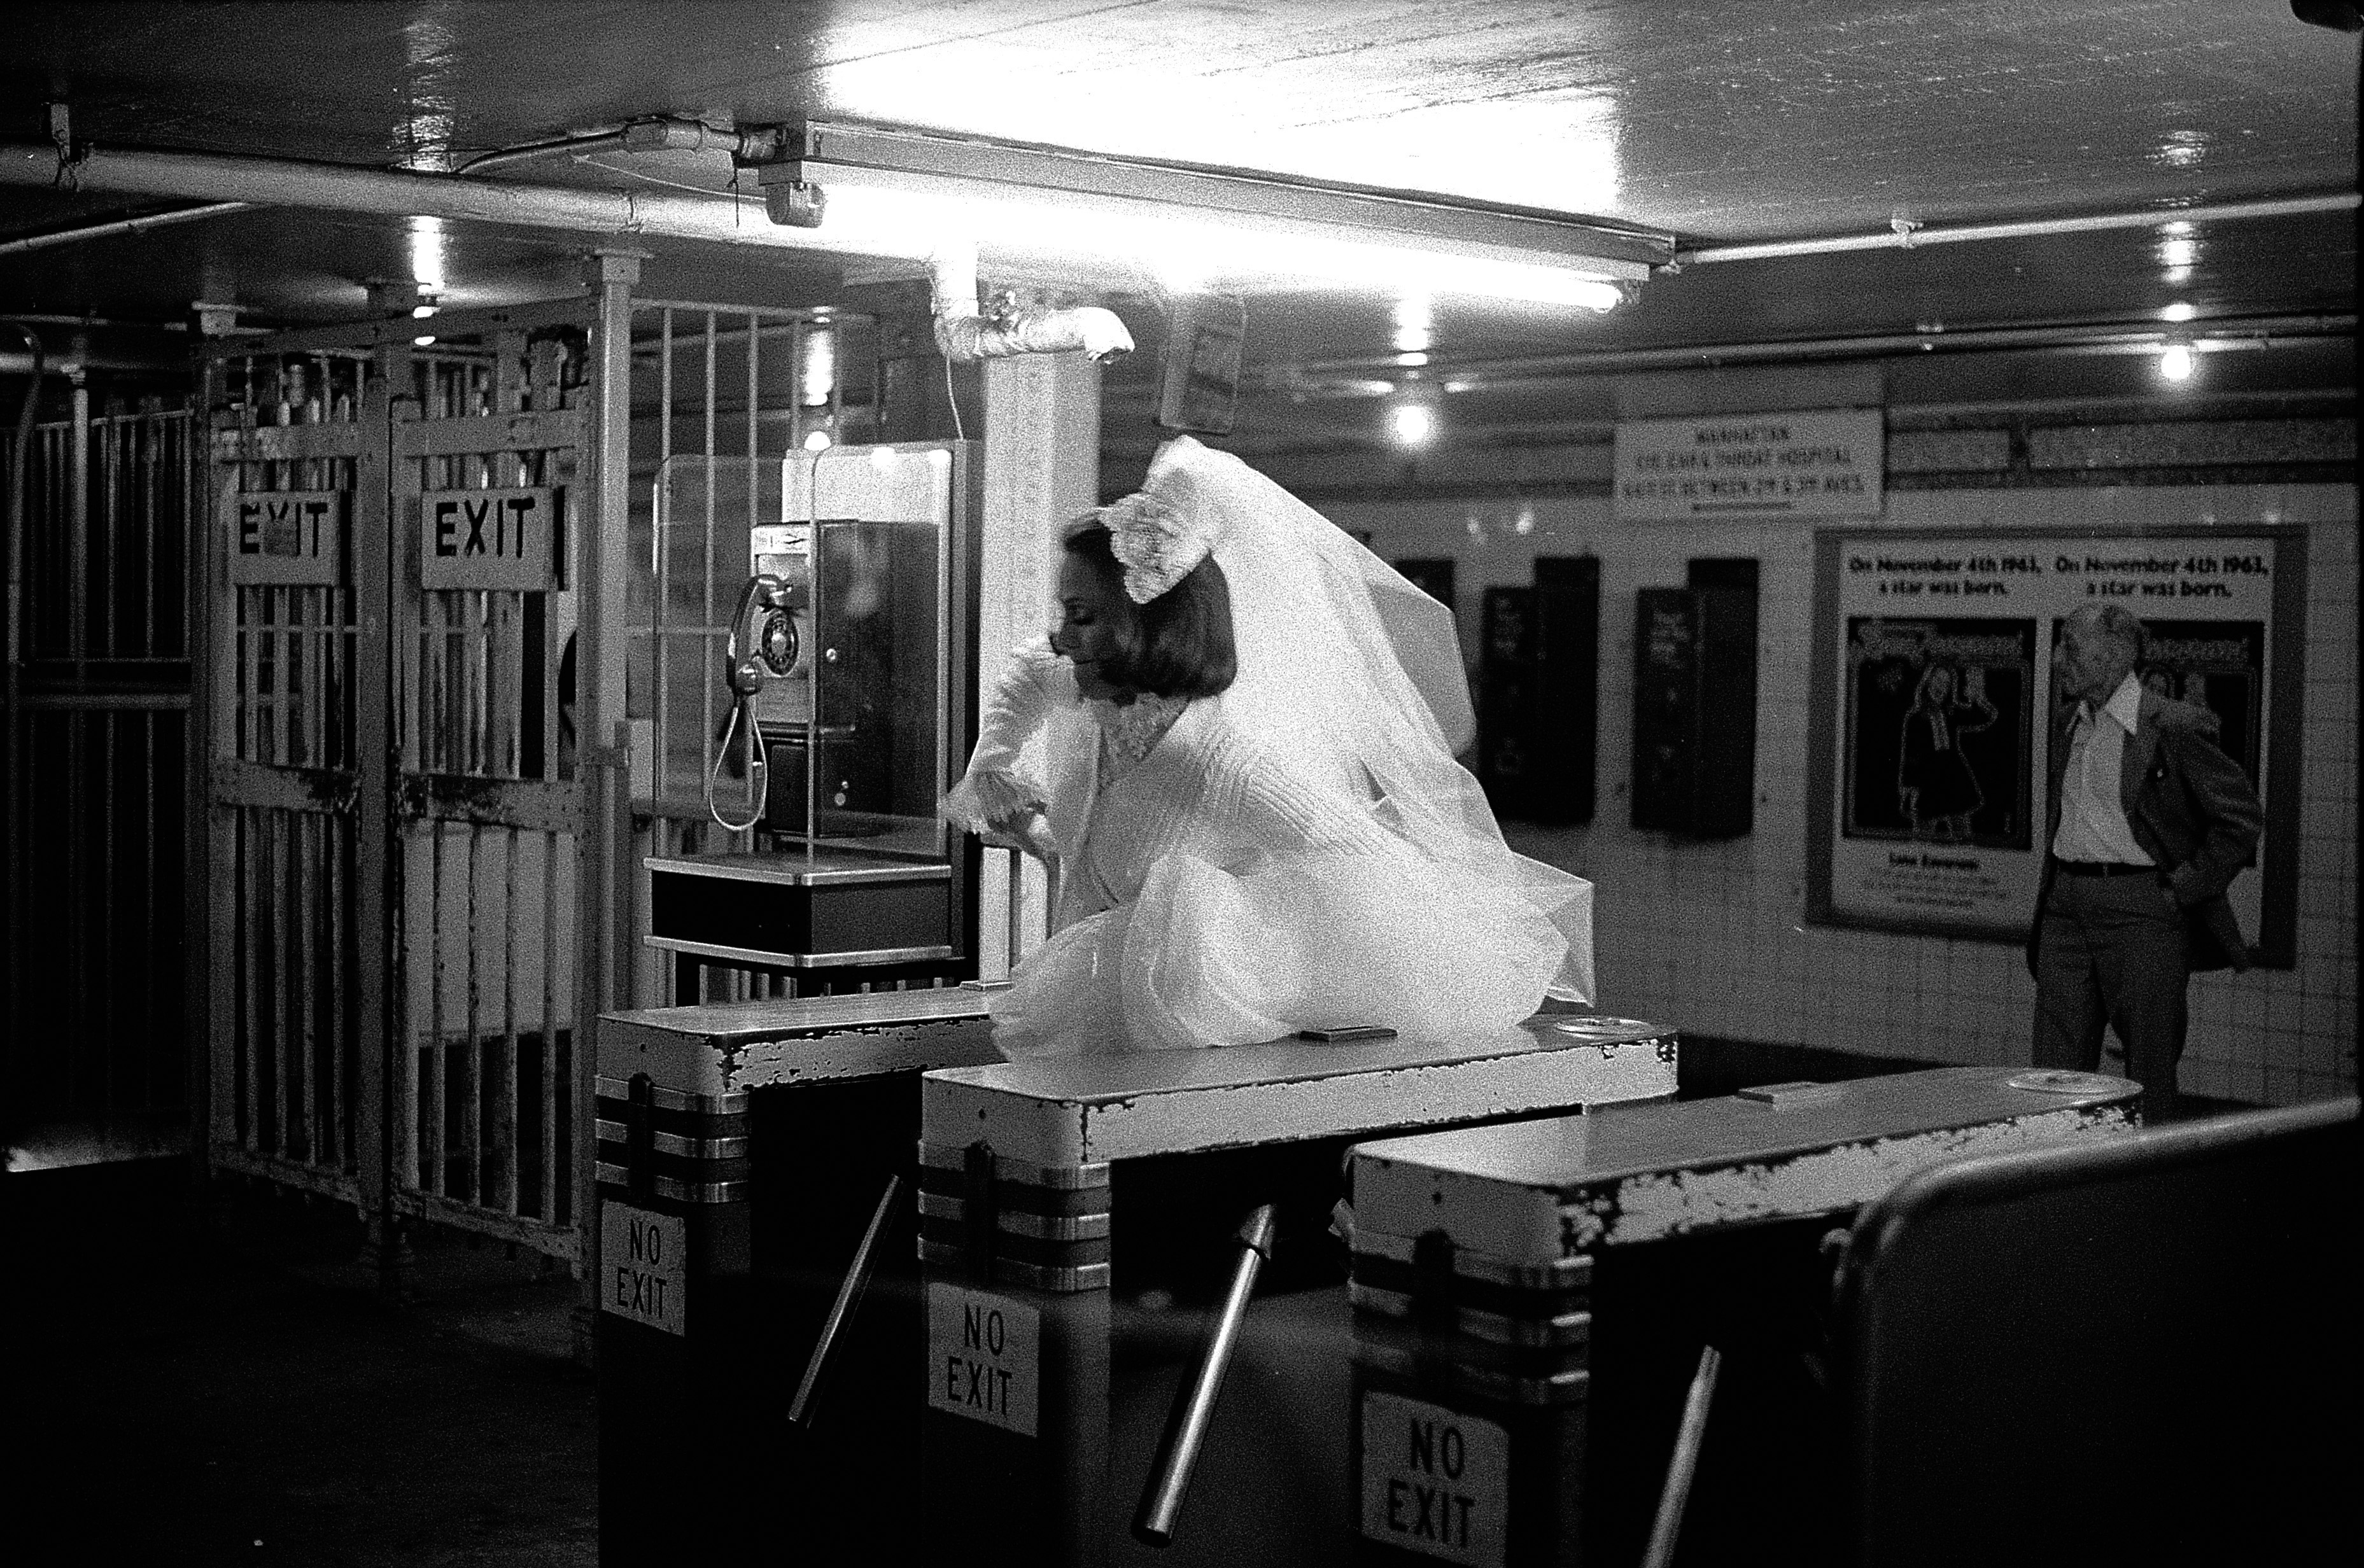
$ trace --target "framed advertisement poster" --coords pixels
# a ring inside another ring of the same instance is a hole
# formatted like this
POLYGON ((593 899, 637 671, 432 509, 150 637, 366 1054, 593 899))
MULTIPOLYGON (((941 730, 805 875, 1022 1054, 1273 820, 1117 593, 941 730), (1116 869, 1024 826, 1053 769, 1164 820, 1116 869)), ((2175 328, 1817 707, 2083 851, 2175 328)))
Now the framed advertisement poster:
POLYGON ((1816 537, 1809 777, 1807 918, 1822 923, 2016 942, 2025 938, 2046 851, 2048 752, 2059 700, 2052 658, 2062 620, 2081 603, 2115 601, 2143 617, 2150 640, 2135 673, 2153 692, 2213 712, 2223 748, 2258 784, 2268 817, 2258 868, 2236 878, 2229 896, 2261 964, 2293 963, 2306 539, 2303 528, 2262 526, 2246 529, 2165 528, 2097 536, 2084 529, 1823 528, 1816 537))

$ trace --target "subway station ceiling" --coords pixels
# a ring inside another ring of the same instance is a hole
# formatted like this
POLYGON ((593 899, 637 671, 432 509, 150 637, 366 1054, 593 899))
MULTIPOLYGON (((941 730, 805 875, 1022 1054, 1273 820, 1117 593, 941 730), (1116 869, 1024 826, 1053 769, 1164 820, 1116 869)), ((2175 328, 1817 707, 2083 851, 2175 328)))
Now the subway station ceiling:
MULTIPOLYGON (((2205 348, 2196 381, 2213 394, 2353 394, 2357 186, 2358 35, 2301 18, 2355 15, 2329 0, 1304 0, 1259 6, 1199 0, 387 0, 387 4, 54 4, 15 7, 0 75, 0 139, 21 150, 50 140, 49 104, 67 104, 74 140, 104 149, 209 152, 443 175, 474 155, 672 116, 730 129, 811 117, 1578 215, 1670 237, 1678 259, 1608 312, 1436 292, 1422 330, 1387 286, 1278 285, 1248 289, 1243 446, 1348 446, 1378 439, 1388 398, 1433 396, 1450 425, 1525 439, 1612 416, 1620 377, 1685 367, 1883 357, 1929 398, 2153 395, 2156 356, 2169 328, 2205 348), (1929 244, 1949 228, 2129 216, 2138 224, 1929 244), (1734 247, 1875 239, 1879 249, 1724 258, 1734 247)), ((367 279, 409 276, 405 217, 278 206, 29 249, 10 242, 187 205, 149 195, 0 184, 0 313, 184 326, 195 300, 235 303, 247 325, 313 324, 364 315, 367 279)), ((746 303, 817 303, 898 262, 644 236, 652 293, 746 303)), ((453 221, 446 229, 445 304, 499 304, 568 291, 596 234, 453 221)), ((730 189, 727 155, 596 151, 516 163, 475 178, 614 189, 730 189)), ((1119 269, 1056 277, 1066 296, 1110 304, 1154 350, 1169 301, 1155 276, 1119 269)), ((1110 423, 1144 422, 1152 352, 1111 372, 1110 423)))

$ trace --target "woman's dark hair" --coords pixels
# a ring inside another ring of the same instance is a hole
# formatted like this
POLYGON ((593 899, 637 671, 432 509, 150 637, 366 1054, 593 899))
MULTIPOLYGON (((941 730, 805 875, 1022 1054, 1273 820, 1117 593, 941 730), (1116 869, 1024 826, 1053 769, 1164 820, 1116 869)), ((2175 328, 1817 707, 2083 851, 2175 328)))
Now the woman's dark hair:
MULTIPOLYGON (((1121 637, 1119 656, 1103 662, 1100 673, 1112 684, 1163 697, 1214 696, 1231 686, 1237 674, 1237 662, 1227 580, 1219 565, 1210 558, 1202 561, 1165 594, 1134 607, 1128 634, 1121 637)), ((1084 561, 1120 596, 1124 571, 1114 556, 1110 530, 1097 524, 1067 537, 1065 549, 1084 561)))

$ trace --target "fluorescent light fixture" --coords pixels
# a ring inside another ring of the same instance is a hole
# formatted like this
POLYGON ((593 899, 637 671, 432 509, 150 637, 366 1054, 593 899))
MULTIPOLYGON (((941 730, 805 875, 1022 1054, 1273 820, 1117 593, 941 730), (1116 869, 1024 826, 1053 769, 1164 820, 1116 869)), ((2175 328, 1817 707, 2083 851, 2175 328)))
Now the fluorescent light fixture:
POLYGON ((2173 323, 2178 323, 2191 320, 2196 314, 2196 307, 2188 302, 2177 301, 2167 306, 2159 313, 2162 319, 2173 323))
POLYGON ((2162 266, 2169 268, 2190 267, 2197 261, 2198 240, 2189 238, 2170 238, 2162 240, 2158 248, 2158 255, 2162 266))
POLYGON ((420 294, 440 294, 446 288, 445 267, 446 250, 443 220, 438 217, 419 216, 410 217, 408 238, 412 275, 420 294))
POLYGON ((1607 310, 1673 256, 1673 236, 1549 212, 1388 193, 1232 170, 1120 160, 1071 150, 985 142, 898 129, 802 122, 783 128, 779 159, 756 166, 767 194, 820 185, 827 192, 822 225, 852 244, 893 241, 901 251, 953 236, 1006 251, 1077 253, 1153 272, 1173 286, 1233 286, 1286 282, 1333 283, 1383 290, 1400 297, 1464 293, 1607 310))
POLYGON ((1431 405, 1420 402, 1399 403, 1390 410, 1389 420, 1391 434, 1398 444, 1410 448, 1423 447, 1434 439, 1437 428, 1436 411, 1431 405))
POLYGON ((2158 373, 2165 380, 2180 382, 2190 378, 2194 369, 2194 359, 2191 347, 2182 344, 2170 344, 2162 350, 2158 361, 2158 373))
POLYGON ((803 342, 803 361, 800 367, 800 402, 807 407, 821 406, 829 403, 835 381, 835 334, 828 329, 808 331, 803 342))
POLYGON ((1433 344, 1433 312, 1432 300, 1426 295, 1415 294, 1399 297, 1393 308, 1393 343, 1399 355, 1421 355, 1422 359, 1399 361, 1422 364, 1433 344))

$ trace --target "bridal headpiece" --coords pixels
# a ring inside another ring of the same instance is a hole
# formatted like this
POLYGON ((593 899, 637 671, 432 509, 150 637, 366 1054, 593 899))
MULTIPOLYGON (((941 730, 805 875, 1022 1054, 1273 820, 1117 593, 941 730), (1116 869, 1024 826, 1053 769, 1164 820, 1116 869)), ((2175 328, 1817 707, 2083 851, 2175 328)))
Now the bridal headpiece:
POLYGON ((1109 529, 1114 559, 1123 567, 1123 584, 1128 596, 1134 604, 1146 604, 1168 591, 1210 553, 1215 535, 1213 508, 1190 505, 1187 486, 1154 469, 1144 488, 1099 509, 1093 519, 1109 529))

